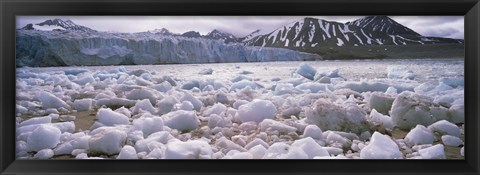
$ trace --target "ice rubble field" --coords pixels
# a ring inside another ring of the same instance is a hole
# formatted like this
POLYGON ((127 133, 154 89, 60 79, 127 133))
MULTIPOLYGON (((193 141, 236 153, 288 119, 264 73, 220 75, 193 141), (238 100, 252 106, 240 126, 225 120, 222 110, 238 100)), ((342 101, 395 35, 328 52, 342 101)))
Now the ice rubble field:
POLYGON ((463 157, 464 111, 464 61, 456 59, 440 60, 344 61, 243 63, 182 65, 26 68, 17 68, 16 125, 16 158, 21 159, 47 159, 63 156, 79 159, 446 159, 445 147, 462 147, 460 153, 463 157), (96 121, 86 130, 80 130, 75 124, 76 120, 85 120, 75 115, 83 111, 93 111, 96 121), (393 138, 392 133, 399 129, 409 133, 403 138, 393 138))

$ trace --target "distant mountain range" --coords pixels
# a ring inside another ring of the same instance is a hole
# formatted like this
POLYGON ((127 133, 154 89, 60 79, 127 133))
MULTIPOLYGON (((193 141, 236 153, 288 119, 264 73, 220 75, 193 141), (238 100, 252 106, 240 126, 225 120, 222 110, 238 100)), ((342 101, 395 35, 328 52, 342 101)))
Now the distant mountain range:
POLYGON ((372 45, 399 45, 422 44, 449 43, 463 43, 463 40, 437 37, 429 37, 423 36, 408 28, 398 23, 392 19, 386 16, 369 16, 351 22, 343 23, 312 18, 307 18, 290 24, 280 28, 268 34, 255 37, 243 43, 253 46, 275 47, 296 48, 313 48, 323 46, 349 46, 372 45))
MULTIPOLYGON (((226 43, 242 43, 248 46, 256 46, 286 48, 298 50, 306 50, 319 47, 332 46, 351 46, 374 45, 400 45, 423 44, 452 43, 463 43, 465 40, 447 38, 423 36, 407 27, 386 16, 369 16, 349 22, 342 23, 313 18, 304 18, 300 20, 281 27, 267 34, 260 35, 260 30, 256 30, 247 36, 239 37, 232 34, 215 29, 206 35, 201 35, 199 32, 191 31, 180 34, 174 33, 165 28, 157 29, 147 32, 162 35, 179 36, 191 38, 202 38, 214 40, 222 40, 226 43)), ((69 20, 54 19, 35 24, 29 24, 22 28, 22 30, 36 30, 93 32, 97 31, 84 26, 78 25, 69 20)))
POLYGON ((464 57, 463 40, 446 38, 423 36, 385 16, 370 16, 349 22, 343 23, 312 18, 305 18, 279 28, 266 34, 261 34, 260 30, 256 30, 246 36, 238 37, 232 34, 215 29, 205 35, 201 35, 198 31, 189 31, 181 34, 172 32, 165 28, 161 28, 143 32, 131 33, 109 32, 99 31, 76 24, 70 20, 53 19, 35 24, 29 24, 18 30, 16 34, 16 54, 17 66, 58 66, 105 65, 182 64, 244 62, 287 61, 358 59, 419 58, 439 58, 464 57))
POLYGON ((87 27, 75 24, 75 23, 70 20, 62 21, 64 20, 58 19, 50 19, 43 22, 36 24, 28 24, 24 27, 21 29, 28 30, 34 30, 53 31, 60 31, 67 30, 72 31, 91 32, 97 32, 97 31, 87 27))

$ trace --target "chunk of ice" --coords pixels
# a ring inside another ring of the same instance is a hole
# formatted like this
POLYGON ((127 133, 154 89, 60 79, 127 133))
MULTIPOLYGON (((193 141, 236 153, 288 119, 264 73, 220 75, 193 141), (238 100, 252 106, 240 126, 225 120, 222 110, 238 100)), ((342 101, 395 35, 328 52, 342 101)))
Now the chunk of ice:
POLYGON ((179 101, 181 102, 185 101, 189 101, 194 107, 195 112, 196 111, 200 111, 203 105, 203 102, 192 95, 188 93, 183 93, 185 94, 181 97, 179 101))
POLYGON ((444 147, 442 144, 438 144, 433 146, 419 150, 418 152, 423 159, 446 159, 445 150, 444 152, 444 147))
POLYGON ((164 120, 164 124, 173 129, 176 129, 182 131, 187 131, 196 129, 200 124, 199 120, 194 111, 189 111, 179 110, 177 111, 171 112, 164 115, 162 117, 164 120))
POLYGON ((254 121, 258 123, 264 120, 265 119, 274 119, 276 114, 277 110, 275 106, 271 101, 255 99, 251 102, 240 106, 235 117, 239 119, 239 120, 243 122, 254 121))
POLYGON ((144 89, 134 89, 126 94, 126 98, 130 100, 141 100, 148 99, 152 105, 153 104, 154 104, 158 98, 156 94, 155 94, 151 91, 144 89))
POLYGON ((87 98, 83 99, 75 100, 73 104, 73 108, 76 110, 80 112, 83 111, 88 111, 92 109, 93 105, 93 99, 87 98))
POLYGON ((329 152, 322 147, 310 137, 305 137, 307 138, 300 139, 293 142, 291 146, 300 148, 307 154, 309 159, 312 159, 313 157, 320 156, 329 156, 329 152))
POLYGON ((153 116, 151 117, 142 117, 134 120, 133 123, 132 129, 134 130, 138 130, 142 131, 144 137, 148 137, 151 134, 160 131, 162 131, 164 126, 164 123, 162 118, 157 116, 153 116))
POLYGON ((400 151, 397 144, 388 136, 387 135, 383 135, 377 132, 375 132, 372 136, 370 143, 360 151, 360 158, 365 159, 403 159, 403 155, 400 151))
POLYGON ((18 104, 16 104, 16 113, 24 114, 28 112, 28 109, 18 104))
POLYGON ((249 152, 241 152, 237 150, 232 150, 228 152, 223 158, 224 159, 253 159, 253 155, 249 152))
POLYGON ((98 153, 111 155, 118 154, 121 150, 125 143, 125 142, 127 135, 124 131, 118 130, 119 129, 108 128, 95 134, 89 138, 88 143, 89 147, 89 151, 92 153, 98 153))
POLYGON ((309 157, 303 150, 302 148, 296 147, 292 147, 289 145, 285 143, 281 142, 277 142, 270 146, 267 150, 263 158, 264 159, 308 159, 309 157))
POLYGON ((27 139, 28 148, 33 151, 39 151, 43 149, 49 149, 54 148, 59 142, 60 144, 60 139, 61 131, 57 128, 46 124, 42 124, 35 129, 34 129, 27 139))
POLYGON ((17 127, 19 127, 31 125, 40 124, 51 123, 51 117, 47 116, 43 117, 39 117, 31 118, 20 123, 17 127))
POLYGON ((300 75, 308 79, 313 80, 314 80, 315 75, 317 72, 317 70, 306 63, 302 63, 299 67, 296 72, 300 75))
POLYGON ((459 86, 464 86, 464 77, 443 77, 438 80, 440 81, 438 82, 443 83, 450 86, 455 88, 459 86))
POLYGON ((241 81, 233 83, 230 88, 230 91, 234 91, 243 89, 247 87, 249 87, 253 89, 257 89, 258 87, 256 83, 252 81, 248 80, 241 80, 241 81))
POLYGON ((290 126, 287 125, 281 122, 270 119, 266 118, 268 119, 265 119, 261 122, 259 124, 260 130, 263 131, 276 131, 280 133, 289 133, 294 132, 298 129, 297 128, 290 126))
POLYGON ((228 124, 227 123, 226 119, 216 114, 212 114, 208 119, 208 127, 212 129, 216 127, 224 127, 228 124))
POLYGON ((377 131, 385 131, 391 132, 393 129, 394 128, 392 118, 386 115, 379 113, 374 109, 373 108, 367 120, 377 131))
POLYGON ((193 111, 194 108, 193 104, 189 101, 184 101, 181 103, 175 104, 175 107, 173 107, 177 110, 193 111))
POLYGON ((329 91, 334 87, 329 87, 329 85, 328 84, 324 84, 315 82, 305 82, 307 83, 303 83, 295 87, 298 89, 305 91, 309 91, 311 93, 325 92, 329 91))
POLYGON ((135 105, 136 103, 137 102, 133 100, 129 100, 124 98, 119 98, 113 97, 115 98, 102 98, 97 100, 96 102, 96 106, 99 107, 103 106, 104 105, 108 107, 116 107, 120 106, 131 107, 135 105))
POLYGON ((200 140, 191 140, 186 142, 178 141, 173 141, 168 143, 165 152, 165 158, 168 159, 211 159, 213 155, 213 152, 211 147, 206 141, 200 140))
POLYGON ((138 159, 136 150, 131 146, 129 145, 125 145, 121 150, 117 158, 118 159, 138 159))
POLYGON ((152 88, 160 92, 166 92, 172 89, 173 87, 169 82, 165 81, 162 82, 162 83, 155 85, 150 88, 152 88))
POLYGON ((457 147, 461 145, 463 145, 463 141, 459 138, 454 136, 448 135, 443 135, 441 138, 443 144, 447 146, 457 147))
POLYGON ((392 105, 392 108, 390 113, 393 121, 394 125, 402 129, 410 129, 414 127, 419 124, 422 125, 429 125, 435 122, 437 119, 431 114, 430 109, 433 105, 432 100, 426 96, 421 95, 406 91, 399 94, 395 99, 392 105))
POLYGON ((208 68, 206 69, 202 69, 199 73, 199 74, 204 75, 209 75, 213 74, 213 69, 212 68, 208 68))
POLYGON ((86 74, 88 75, 84 75, 80 77, 77 79, 76 79, 72 81, 78 84, 83 86, 87 84, 87 83, 91 83, 95 81, 94 77, 90 74, 86 74))
POLYGON ((299 94, 304 93, 299 89, 295 88, 292 84, 284 83, 280 83, 276 85, 275 88, 274 94, 278 96, 280 96, 286 94, 299 94))
POLYGON ((310 124, 314 124, 323 129, 323 130, 344 131, 349 132, 353 132, 358 134, 369 129, 368 124, 364 110, 355 104, 335 104, 325 99, 319 99, 313 103, 312 107, 305 108, 306 122, 310 124))
POLYGON ((168 131, 160 131, 149 135, 147 138, 140 140, 138 140, 135 144, 135 149, 138 153, 142 152, 146 152, 148 153, 154 149, 156 147, 164 147, 164 144, 166 144, 171 141, 176 140, 168 131))
POLYGON ((45 109, 52 108, 65 108, 69 109, 70 107, 66 102, 57 97, 50 93, 43 91, 42 91, 37 95, 37 99, 42 103, 42 107, 45 109))
POLYGON ((179 102, 176 98, 171 96, 168 96, 162 99, 163 100, 158 101, 157 106, 159 107, 158 110, 158 114, 162 115, 171 112, 174 108, 175 104, 179 102))
POLYGON ((375 109, 378 112, 382 114, 387 115, 390 110, 395 99, 395 98, 381 92, 374 92, 366 99, 368 105, 371 109, 375 109))
POLYGON ((255 159, 261 159, 265 154, 267 150, 267 148, 266 148, 261 145, 257 145, 253 147, 248 150, 248 152, 252 154, 252 158, 255 159))
POLYGON ((37 159, 49 159, 53 157, 54 155, 54 153, 52 149, 43 149, 39 151, 34 155, 34 157, 32 158, 37 159))
POLYGON ((435 139, 434 135, 431 130, 427 129, 425 126, 421 125, 417 125, 414 129, 410 130, 410 131, 405 137, 405 142, 411 145, 434 144, 433 143, 435 139))
POLYGON ((263 140, 259 138, 255 138, 254 140, 250 142, 246 145, 245 144, 245 148, 249 150, 253 148, 253 147, 260 146, 264 147, 265 149, 269 147, 269 144, 264 141, 263 140))
POLYGON ((462 147, 460 151, 461 156, 465 156, 464 151, 464 147, 462 147))
POLYGON ((304 130, 303 135, 304 138, 309 137, 310 137, 317 140, 323 140, 323 136, 322 131, 318 126, 314 125, 309 125, 307 126, 306 126, 304 130))
POLYGON ((130 123, 128 117, 120 113, 113 111, 109 108, 102 108, 98 110, 97 115, 98 121, 106 126, 122 125, 126 125, 130 123))
POLYGON ((137 114, 146 111, 152 114, 156 113, 157 110, 154 108, 149 99, 143 99, 145 100, 138 101, 132 109, 132 113, 137 114))
POLYGON ((445 120, 441 120, 441 121, 436 122, 429 126, 428 125, 428 129, 432 130, 432 131, 437 133, 441 135, 451 135, 456 137, 460 137, 461 135, 461 131, 459 127, 454 124, 449 122, 445 120))
POLYGON ((218 103, 209 108, 204 111, 203 110, 203 115, 204 117, 208 117, 213 114, 219 115, 224 112, 226 111, 227 107, 224 105, 220 103, 218 103))

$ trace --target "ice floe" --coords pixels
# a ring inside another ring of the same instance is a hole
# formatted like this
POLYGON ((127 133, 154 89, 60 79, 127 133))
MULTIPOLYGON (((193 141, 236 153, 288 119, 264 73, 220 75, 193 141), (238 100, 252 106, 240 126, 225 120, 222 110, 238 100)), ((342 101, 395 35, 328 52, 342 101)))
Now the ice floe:
MULTIPOLYGON (((243 72, 231 64, 217 64, 214 70, 210 65, 177 65, 182 70, 170 69, 156 69, 158 65, 107 67, 23 68, 17 70, 16 127, 16 156, 20 159, 50 159, 65 155, 80 159, 282 159, 426 159, 448 158, 444 151, 453 147, 461 147, 464 143, 464 132, 461 126, 465 121, 464 83, 463 74, 453 75, 440 72, 434 75, 422 75, 422 70, 404 66, 395 66, 372 73, 375 77, 352 73, 350 66, 337 68, 324 66, 316 62, 306 62, 298 64, 289 63, 279 67, 253 63, 242 65, 243 72), (399 132, 405 132, 406 136, 400 138, 399 132)), ((337 63, 321 62, 329 65, 337 63)), ((463 155, 463 148, 458 154, 463 155)))

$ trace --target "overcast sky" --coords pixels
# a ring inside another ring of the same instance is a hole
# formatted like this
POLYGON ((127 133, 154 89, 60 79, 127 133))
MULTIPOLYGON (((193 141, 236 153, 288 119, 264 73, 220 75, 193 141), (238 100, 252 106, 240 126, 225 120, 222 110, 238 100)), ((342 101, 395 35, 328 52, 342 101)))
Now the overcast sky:
MULTIPOLYGON (((17 16, 17 28, 20 28, 30 23, 36 24, 49 19, 59 18, 64 20, 69 19, 75 23, 81 25, 100 31, 131 32, 141 32, 156 29, 165 28, 175 33, 182 33, 193 30, 200 32, 203 36, 214 29, 231 33, 239 37, 247 35, 257 29, 260 29, 262 34, 268 33, 287 24, 300 20, 306 16, 65 16, 61 17, 55 16, 17 16)), ((389 16, 394 20, 425 36, 432 36, 464 39, 464 16, 389 16)), ((321 19, 345 23, 362 17, 364 16, 308 16, 321 19)))

